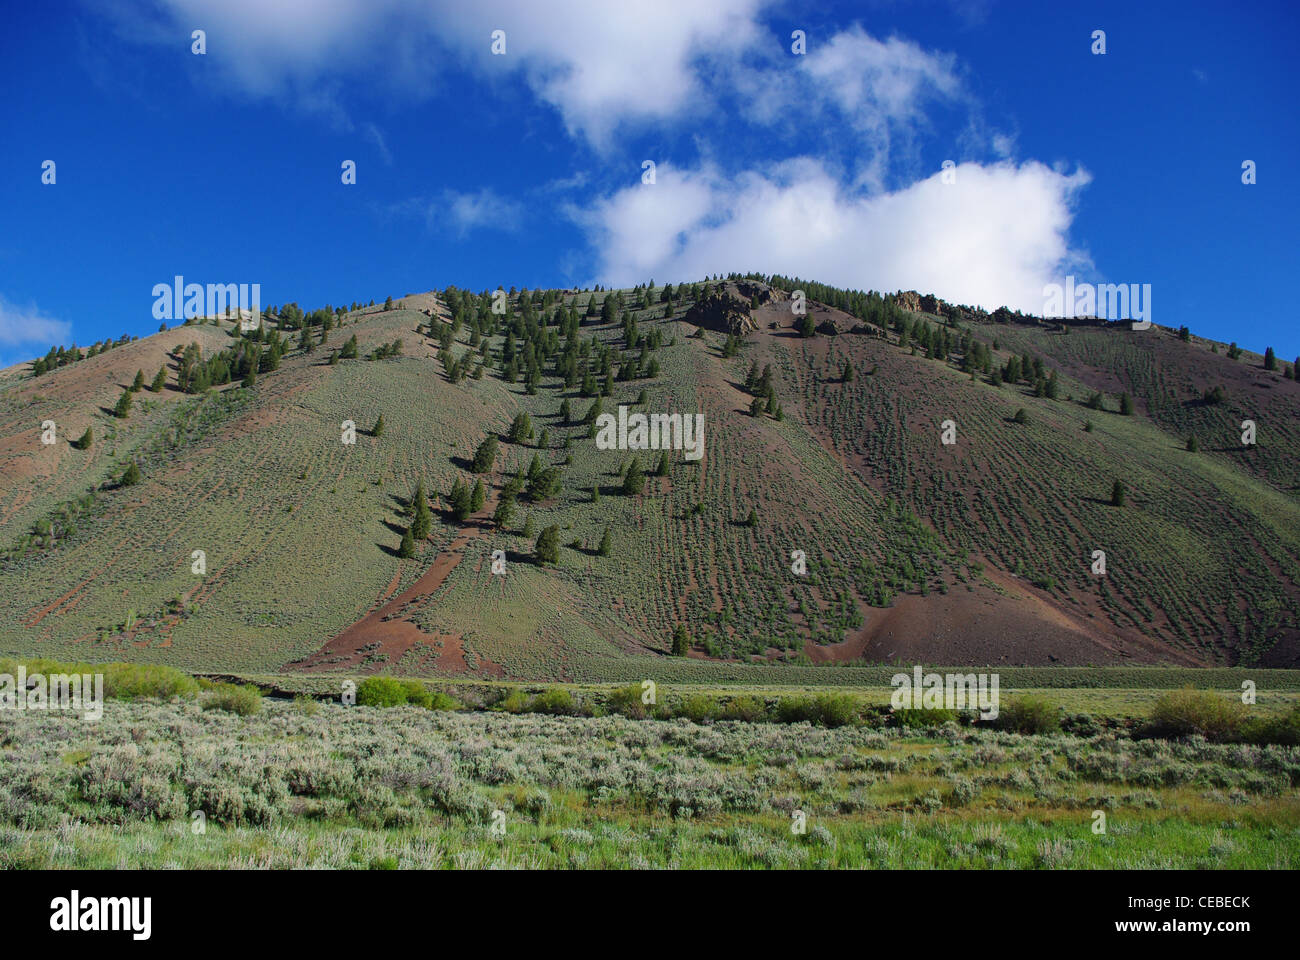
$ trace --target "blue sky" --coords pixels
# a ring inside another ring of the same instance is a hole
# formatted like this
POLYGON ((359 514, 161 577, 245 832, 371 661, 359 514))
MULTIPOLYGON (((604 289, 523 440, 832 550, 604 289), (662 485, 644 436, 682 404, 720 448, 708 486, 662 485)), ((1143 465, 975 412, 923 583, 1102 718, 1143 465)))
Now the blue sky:
POLYGON ((1077 280, 1152 284, 1152 320, 1294 359, 1300 339, 1289 292, 1300 258, 1295 3, 1258 3, 1246 14, 1228 4, 866 2, 850 4, 663 0, 654 4, 485 0, 459 5, 399 0, 110 0, 13 5, 1 38, 0 365, 33 358, 52 344, 154 332, 152 287, 180 274, 193 283, 261 283, 263 305, 293 300, 308 308, 443 287, 552 286, 691 280, 712 272, 759 270, 884 291, 914 288, 960 302, 1041 311, 1043 284, 1077 280), (356 161, 357 184, 341 184, 342 161, 356 161), (191 52, 193 29, 206 30, 206 54, 191 52), (1241 183, 1243 160, 1256 162, 1257 184, 1241 183), (1106 54, 1092 54, 1092 31, 1105 30, 1106 54), (56 161, 56 183, 41 184, 43 161, 56 161), (505 54, 492 54, 492 31, 505 30, 505 54), (805 31, 806 54, 791 52, 793 30, 805 31), (655 161, 655 183, 642 183, 643 161, 655 161))

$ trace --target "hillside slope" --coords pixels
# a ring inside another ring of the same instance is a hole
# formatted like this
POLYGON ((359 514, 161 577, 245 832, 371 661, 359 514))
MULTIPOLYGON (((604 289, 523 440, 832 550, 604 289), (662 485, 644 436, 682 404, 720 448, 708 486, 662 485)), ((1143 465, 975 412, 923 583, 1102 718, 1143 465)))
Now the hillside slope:
POLYGON ((661 290, 512 292, 506 299, 449 289, 353 312, 280 312, 249 340, 224 321, 173 328, 36 376, 10 371, 0 389, 0 653, 164 660, 196 671, 366 670, 551 679, 707 678, 713 661, 814 662, 1299 664, 1300 507, 1296 500, 1300 384, 1162 330, 1076 329, 909 312, 893 299, 810 286, 810 337, 783 280, 740 279, 661 290), (603 409, 704 415, 703 459, 655 451, 599 450, 584 416, 602 392, 603 409), (260 374, 183 393, 192 357, 261 355, 260 374), (452 486, 476 482, 469 462, 487 434, 501 438, 480 510, 455 510, 452 486), (428 490, 432 530, 407 559, 398 555, 418 480, 428 490), (136 392, 129 417, 112 411, 139 369, 147 382, 165 364, 167 387, 136 392), (558 528, 558 563, 534 562, 534 540, 550 524, 558 528), (491 519, 516 473, 522 488, 504 528, 491 519), (623 471, 635 457, 648 475, 641 494, 623 493, 623 471), (540 492, 524 478, 531 472, 557 467, 560 491, 540 492), (1025 380, 996 383, 1010 358, 1028 355, 1025 380), (1257 419, 1258 446, 1243 451, 1234 422, 1257 419), (668 657, 677 626, 689 631, 689 656, 668 657), (506 438, 519 413, 529 415, 533 437, 506 438), (1133 416, 1116 412, 1123 390, 1137 400, 1133 416), (57 423, 57 443, 41 444, 43 421, 57 423), (357 359, 330 356, 355 335, 357 359), (70 445, 89 425, 95 438, 87 451, 70 445), (1106 552, 1106 575, 1092 573, 1094 550, 1106 552), (1123 507, 1110 504, 1115 480, 1127 488, 1123 507), (1199 398, 1218 384, 1227 397, 1212 405, 1199 398), (492 573, 494 550, 504 551, 505 575, 492 573), (355 444, 343 443, 345 420, 356 424, 355 444), (945 420, 955 428, 955 443, 941 442, 945 420), (119 483, 133 461, 141 481, 119 483))

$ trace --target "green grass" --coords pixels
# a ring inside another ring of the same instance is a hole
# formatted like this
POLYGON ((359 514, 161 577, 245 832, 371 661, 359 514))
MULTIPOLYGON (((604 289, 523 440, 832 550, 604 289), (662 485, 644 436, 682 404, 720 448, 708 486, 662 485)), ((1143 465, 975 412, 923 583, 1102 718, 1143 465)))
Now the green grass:
POLYGON ((6 763, 0 766, 0 868, 371 868, 454 867, 677 868, 989 868, 1294 869, 1300 861, 1300 756, 1298 749, 1054 736, 1030 737, 957 728, 926 735, 868 728, 559 717, 323 705, 316 709, 270 700, 259 714, 242 717, 179 700, 169 703, 111 702, 98 725, 53 713, 12 715, 0 721, 6 763), (1091 829, 1098 809, 1106 814, 1106 833, 1091 829), (791 830, 802 814, 805 832, 791 830))

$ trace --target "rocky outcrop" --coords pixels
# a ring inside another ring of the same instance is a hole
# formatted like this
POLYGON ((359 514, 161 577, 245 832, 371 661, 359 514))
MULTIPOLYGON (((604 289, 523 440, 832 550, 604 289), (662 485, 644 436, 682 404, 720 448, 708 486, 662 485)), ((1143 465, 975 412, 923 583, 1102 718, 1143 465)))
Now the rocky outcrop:
POLYGON ((745 336, 759 328, 753 314, 753 310, 771 303, 788 299, 785 292, 755 281, 742 280, 708 285, 698 301, 688 310, 683 319, 701 328, 738 336, 745 336))

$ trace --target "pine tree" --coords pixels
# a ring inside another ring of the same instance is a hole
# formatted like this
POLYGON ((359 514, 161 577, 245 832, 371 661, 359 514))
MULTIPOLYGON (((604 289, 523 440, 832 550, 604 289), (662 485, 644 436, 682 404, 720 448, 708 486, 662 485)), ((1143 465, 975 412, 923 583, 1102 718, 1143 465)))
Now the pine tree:
POLYGON ((675 627, 671 643, 671 652, 673 656, 682 657, 686 657, 692 644, 692 639, 684 624, 679 623, 675 627))
POLYGON ((494 433, 485 438, 479 445, 475 452, 471 466, 471 472, 478 474, 489 473, 493 468, 498 449, 498 439, 494 433))
POLYGON ((757 516, 756 511, 752 506, 745 522, 747 527, 754 528, 757 524, 757 516))
POLYGON ((485 503, 486 493, 483 480, 477 480, 470 496, 470 513, 476 513, 482 510, 485 503))
POLYGON ((1266 351, 1264 357, 1264 369, 1271 371, 1276 369, 1277 363, 1274 350, 1271 346, 1266 348, 1266 351))
POLYGON ((503 493, 499 500, 493 515, 493 523, 499 529, 506 529, 513 518, 516 508, 516 502, 514 496, 503 493))
POLYGON ((1015 413, 1013 419, 1015 423, 1023 425, 1028 423, 1028 417, 1024 408, 1019 408, 1015 413))
POLYGON ((371 431, 371 435, 377 438, 383 435, 385 426, 383 416, 381 412, 371 431))
POLYGON ((537 562, 545 564, 553 564, 558 562, 559 556, 559 527, 555 525, 549 525, 541 532, 536 541, 534 551, 537 562))
POLYGON ((634 457, 625 474, 622 486, 622 492, 626 495, 637 495, 643 492, 645 485, 645 474, 638 458, 634 457))
POLYGON ((114 416, 120 419, 124 419, 129 417, 132 405, 133 399, 131 391, 127 389, 121 396, 115 406, 114 411, 114 416))
POLYGON ((1187 440, 1185 449, 1189 452, 1198 452, 1198 443, 1195 435, 1190 435, 1187 440))
POLYGON ((1111 496, 1111 505, 1115 507, 1123 507, 1125 503, 1126 488, 1122 480, 1116 479, 1113 484, 1111 496))
POLYGON ((600 499, 599 484, 593 484, 591 490, 591 503, 594 504, 598 503, 600 499))
POLYGON ((1129 416, 1133 414, 1134 410, 1134 405, 1132 397, 1126 392, 1121 394, 1120 403, 1120 411, 1121 415, 1129 416))
POLYGON ((521 444, 532 437, 533 431, 528 413, 520 412, 514 419, 509 430, 507 438, 509 442, 521 444))
POLYGON ((134 393, 140 391, 144 386, 144 375, 142 370, 138 370, 130 388, 130 392, 134 393))
POLYGON ((415 539, 411 528, 409 527, 404 530, 398 550, 398 558, 410 558, 414 556, 415 550, 415 539))
POLYGON ((165 365, 158 371, 148 388, 151 392, 158 393, 162 391, 166 383, 166 377, 167 373, 165 365))
POLYGON ((141 478, 141 474, 137 464, 134 461, 129 464, 120 481, 122 486, 129 486, 137 484, 141 478))
POLYGON ((88 427, 80 438, 72 442, 72 446, 77 449, 82 450, 90 448, 93 444, 93 428, 88 427))
POLYGON ((667 476, 669 469, 669 461, 667 452, 665 450, 661 455, 656 471, 656 475, 660 477, 667 476))
POLYGON ((854 369, 851 362, 845 361, 842 372, 842 381, 845 383, 851 383, 854 378, 854 369))
POLYGON ((536 534, 536 524, 531 512, 526 519, 522 533, 525 539, 532 539, 536 534))
POLYGON ((424 540, 429 536, 432 524, 432 515, 424 489, 422 479, 418 484, 414 503, 412 529, 413 536, 418 540, 424 540))
POLYGON ((597 554, 602 557, 608 556, 611 548, 611 531, 609 526, 606 526, 601 540, 597 550, 597 554))

